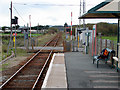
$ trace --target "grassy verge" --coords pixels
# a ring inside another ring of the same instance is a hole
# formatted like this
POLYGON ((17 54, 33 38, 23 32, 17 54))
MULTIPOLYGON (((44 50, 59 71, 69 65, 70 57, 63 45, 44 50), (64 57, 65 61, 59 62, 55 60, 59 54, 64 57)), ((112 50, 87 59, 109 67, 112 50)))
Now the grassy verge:
MULTIPOLYGON (((11 59, 12 60, 8 60, 5 64, 3 64, 1 68, 0 66, 0 71, 3 71, 8 69, 19 64, 20 62, 24 60, 29 56, 32 54, 28 53, 26 52, 28 51, 18 48, 19 47, 23 47, 24 45, 24 36, 17 35, 17 41, 16 46, 17 44, 16 51, 16 57, 11 59)), ((44 34, 46 35, 40 34, 32 34, 32 37, 36 40, 38 40, 38 42, 37 46, 42 46, 51 39, 51 38, 55 36, 57 34, 44 34)), ((2 47, 1 45, 2 52, 1 50, 2 56, 1 57, 3 61, 7 56, 7 52, 8 45, 10 38, 10 36, 3 36, 2 39, 2 47)), ((8 56, 10 56, 12 54, 11 51, 15 52, 15 48, 12 46, 10 46, 9 51, 9 55, 8 56)), ((30 46, 31 46, 30 42, 29 45, 30 46)))
POLYGON ((113 41, 117 41, 117 36, 102 36, 102 39, 108 39, 113 41))
MULTIPOLYGON (((6 58, 6 57, 11 55, 12 54, 11 51, 14 51, 15 53, 15 51, 14 47, 10 47, 8 54, 7 56, 7 51, 9 40, 9 36, 4 36, 2 40, 3 44, 2 45, 2 60, 6 58)), ((45 34, 47 35, 39 34, 32 34, 32 38, 34 35, 35 40, 38 40, 38 46, 42 46, 47 42, 53 37, 57 34, 45 34)), ((23 47, 24 45, 24 37, 22 36, 17 36, 16 40, 17 38, 17 45, 16 43, 17 47, 23 47)), ((19 48, 16 48, 16 52, 17 56, 27 56, 27 51, 19 48)))
POLYGON ((38 38, 38 46, 42 46, 47 42, 53 37, 57 34, 47 34, 45 35, 40 35, 42 36, 38 38))
MULTIPOLYGON (((0 33, 1 36, 10 36, 10 34, 8 34, 0 33)), ((31 34, 31 36, 33 36, 34 37, 35 36, 39 36, 43 34, 31 34)), ((18 33, 17 36, 24 36, 24 33, 18 33)), ((30 33, 28 36, 30 37, 30 33)))

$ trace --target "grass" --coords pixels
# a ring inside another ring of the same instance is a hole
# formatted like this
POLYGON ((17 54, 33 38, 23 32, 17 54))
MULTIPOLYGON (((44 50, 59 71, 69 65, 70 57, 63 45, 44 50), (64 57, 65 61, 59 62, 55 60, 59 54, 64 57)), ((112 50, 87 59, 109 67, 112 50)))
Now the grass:
POLYGON ((0 67, 0 71, 3 71, 2 67, 1 69, 0 67))
MULTIPOLYGON (((16 48, 16 55, 19 56, 27 56, 27 51, 19 48, 16 48)), ((15 49, 13 48, 14 53, 15 51, 15 49)))
POLYGON ((108 39, 113 41, 117 41, 117 36, 102 36, 102 39, 108 39))
POLYGON ((42 46, 47 42, 54 36, 57 34, 50 35, 52 34, 47 34, 45 35, 40 35, 42 36, 38 38, 38 46, 42 46))
MULTIPOLYGON (((32 34, 32 38, 33 37, 36 39, 34 40, 38 40, 38 46, 42 46, 47 42, 54 36, 57 34, 48 34, 44 35, 40 34, 32 34)), ((9 36, 8 38, 7 36, 3 38, 2 41, 3 42, 2 47, 2 60, 6 58, 6 57, 11 55, 11 51, 14 51, 15 53, 15 51, 14 47, 9 46, 11 47, 9 49, 10 51, 8 52, 8 56, 7 54, 7 50, 9 41, 9 36)), ((23 36, 19 36, 18 38, 17 36, 17 44, 16 42, 17 47, 23 47, 24 45, 24 37, 23 36)), ((15 48, 18 49, 16 51, 16 55, 19 56, 27 56, 27 51, 19 48, 15 48)), ((20 33, 19 35, 21 35, 20 33)))
POLYGON ((3 63, 0 69, 0 71, 4 71, 5 69, 9 64, 10 63, 5 63, 4 65, 3 63))
MULTIPOLYGON (((31 34, 31 36, 36 37, 41 35, 43 34, 31 34)), ((9 34, 1 33, 0 34, 0 35, 5 36, 10 36, 10 32, 9 34)), ((24 34, 22 33, 18 33, 17 36, 24 36, 24 34)), ((28 36, 30 37, 30 33, 28 36)))

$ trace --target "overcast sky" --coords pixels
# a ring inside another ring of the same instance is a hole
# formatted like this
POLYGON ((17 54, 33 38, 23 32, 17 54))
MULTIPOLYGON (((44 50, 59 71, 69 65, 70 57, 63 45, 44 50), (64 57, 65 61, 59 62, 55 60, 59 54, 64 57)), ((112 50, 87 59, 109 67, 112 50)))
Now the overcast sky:
MULTIPOLYGON (((64 25, 65 21, 66 22, 70 25, 71 19, 71 12, 73 12, 73 23, 74 25, 79 24, 79 20, 78 20, 80 8, 79 6, 80 0, 12 0, 13 4, 13 17, 16 16, 19 18, 19 25, 22 26, 26 25, 29 21, 29 15, 31 15, 31 22, 32 26, 38 25, 39 22, 39 25, 64 25), (74 5, 72 6, 66 6, 67 5, 74 5), (63 6, 64 4, 65 6, 63 6), (16 11, 17 9, 17 13, 16 11), (18 14, 19 12, 19 16, 18 14)), ((10 26, 10 9, 9 11, 10 5, 11 0, 0 0, 0 26, 10 26)), ((86 11, 88 11, 90 9, 105 0, 86 0, 86 11)), ((98 19, 96 20, 86 20, 86 23, 90 23, 103 22, 117 23, 117 20, 110 19, 106 20, 105 19, 103 20, 98 19)))

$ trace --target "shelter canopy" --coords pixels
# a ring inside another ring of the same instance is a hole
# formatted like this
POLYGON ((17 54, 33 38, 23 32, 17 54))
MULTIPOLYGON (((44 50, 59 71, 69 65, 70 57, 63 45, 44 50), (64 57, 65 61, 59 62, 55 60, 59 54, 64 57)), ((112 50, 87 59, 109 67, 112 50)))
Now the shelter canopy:
POLYGON ((91 9, 85 14, 83 16, 79 17, 79 19, 83 19, 96 18, 120 18, 120 0, 107 0, 99 4, 91 9))

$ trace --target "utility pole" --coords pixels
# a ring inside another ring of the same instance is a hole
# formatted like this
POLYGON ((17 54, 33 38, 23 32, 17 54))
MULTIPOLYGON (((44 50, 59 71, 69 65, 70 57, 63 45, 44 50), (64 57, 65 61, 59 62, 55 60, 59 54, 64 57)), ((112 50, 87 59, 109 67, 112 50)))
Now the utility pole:
MULTIPOLYGON (((80 12, 79 17, 81 17, 81 0, 80 1, 80 12)), ((81 26, 81 19, 79 19, 79 29, 81 26)))
MULTIPOLYGON (((79 48, 80 42, 80 35, 78 30, 82 29, 81 28, 81 19, 79 19, 79 27, 77 29, 77 48, 79 48)), ((82 7, 81 9, 82 5, 81 0, 80 1, 80 10, 79 17, 81 17, 82 9, 82 7)))
MULTIPOLYGON (((83 14, 85 14, 86 10, 86 5, 85 0, 83 0, 83 14)), ((85 29, 86 28, 85 23, 85 19, 83 19, 83 28, 85 29)))
POLYGON ((12 41, 12 2, 11 0, 10 9, 10 25, 11 31, 10 40, 8 45, 7 54, 8 56, 10 46, 12 41))

